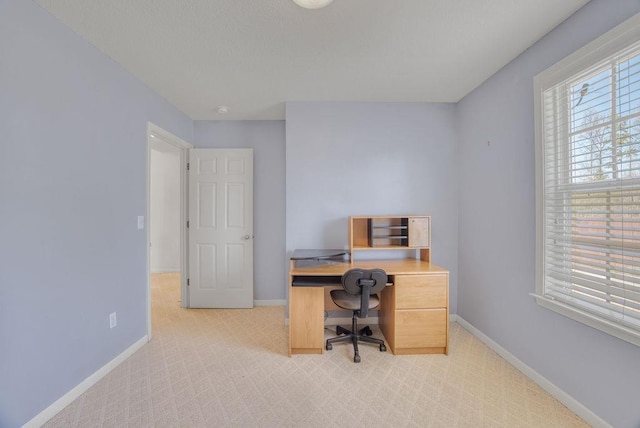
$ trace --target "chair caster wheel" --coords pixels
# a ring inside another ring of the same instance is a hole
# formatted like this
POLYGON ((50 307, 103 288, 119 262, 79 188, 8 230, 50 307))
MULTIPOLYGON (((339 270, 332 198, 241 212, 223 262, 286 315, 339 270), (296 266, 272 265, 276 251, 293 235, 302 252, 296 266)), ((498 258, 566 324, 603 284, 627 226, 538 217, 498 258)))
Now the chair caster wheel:
POLYGON ((361 360, 361 359, 359 355, 355 355, 354 357, 354 361, 355 363, 359 363, 361 360))
POLYGON ((380 352, 386 352, 386 346, 382 344, 381 344, 379 348, 380 350, 380 352))
POLYGON ((332 345, 331 343, 327 343, 325 348, 329 351, 332 350, 332 345))
POLYGON ((368 329, 365 332, 366 336, 372 336, 373 333, 371 329, 370 328, 366 328, 368 329))

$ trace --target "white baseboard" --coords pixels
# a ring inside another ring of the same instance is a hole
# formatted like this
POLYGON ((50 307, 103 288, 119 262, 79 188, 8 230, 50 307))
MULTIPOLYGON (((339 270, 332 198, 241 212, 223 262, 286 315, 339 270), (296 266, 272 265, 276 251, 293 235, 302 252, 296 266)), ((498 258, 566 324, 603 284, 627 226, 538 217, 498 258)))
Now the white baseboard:
POLYGON ((145 335, 123 352, 110 361, 64 395, 25 424, 24 423, 23 428, 32 428, 40 427, 52 418, 91 387, 139 349, 148 342, 148 336, 145 335))
POLYGON ((508 351, 458 315, 452 315, 456 319, 451 321, 457 322, 468 331, 475 336, 508 362, 519 370, 547 392, 566 406, 593 427, 612 428, 609 424, 585 406, 576 400, 533 369, 520 360, 508 351))
POLYGON ((286 306, 286 300, 284 299, 276 299, 272 300, 254 300, 254 306, 286 306))

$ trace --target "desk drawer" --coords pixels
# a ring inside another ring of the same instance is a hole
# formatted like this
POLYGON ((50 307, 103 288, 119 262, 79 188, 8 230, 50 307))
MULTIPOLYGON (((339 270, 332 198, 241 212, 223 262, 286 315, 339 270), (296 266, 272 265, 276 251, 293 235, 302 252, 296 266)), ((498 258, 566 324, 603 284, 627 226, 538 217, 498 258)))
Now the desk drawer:
POLYGON ((443 308, 447 307, 447 298, 448 286, 447 275, 396 275, 394 284, 396 293, 396 309, 403 309, 438 308, 443 308))
POLYGON ((410 310, 396 310, 396 325, 395 348, 422 348, 447 347, 447 313, 446 309, 423 309, 421 310, 414 309, 410 310))

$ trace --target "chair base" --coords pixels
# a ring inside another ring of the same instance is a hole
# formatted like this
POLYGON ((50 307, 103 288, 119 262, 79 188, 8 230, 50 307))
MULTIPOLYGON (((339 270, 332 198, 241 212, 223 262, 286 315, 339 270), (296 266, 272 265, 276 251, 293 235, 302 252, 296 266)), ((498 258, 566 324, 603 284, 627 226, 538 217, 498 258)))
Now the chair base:
POLYGON ((383 340, 370 337, 373 333, 368 325, 358 330, 357 323, 357 318, 356 311, 354 311, 352 319, 352 329, 350 330, 340 326, 337 326, 336 331, 337 337, 331 338, 326 340, 326 350, 332 350, 334 343, 347 342, 352 342, 354 349, 354 362, 359 363, 361 360, 358 348, 358 342, 364 342, 378 345, 381 352, 386 352, 386 347, 383 340))

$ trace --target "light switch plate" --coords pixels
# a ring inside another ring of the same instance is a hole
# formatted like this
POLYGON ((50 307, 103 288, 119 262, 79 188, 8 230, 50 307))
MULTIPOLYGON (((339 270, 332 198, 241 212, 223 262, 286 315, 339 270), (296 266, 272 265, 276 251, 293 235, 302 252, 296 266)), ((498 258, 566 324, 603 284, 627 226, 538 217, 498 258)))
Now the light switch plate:
POLYGON ((144 229, 144 216, 138 216, 137 219, 137 229, 144 229))

